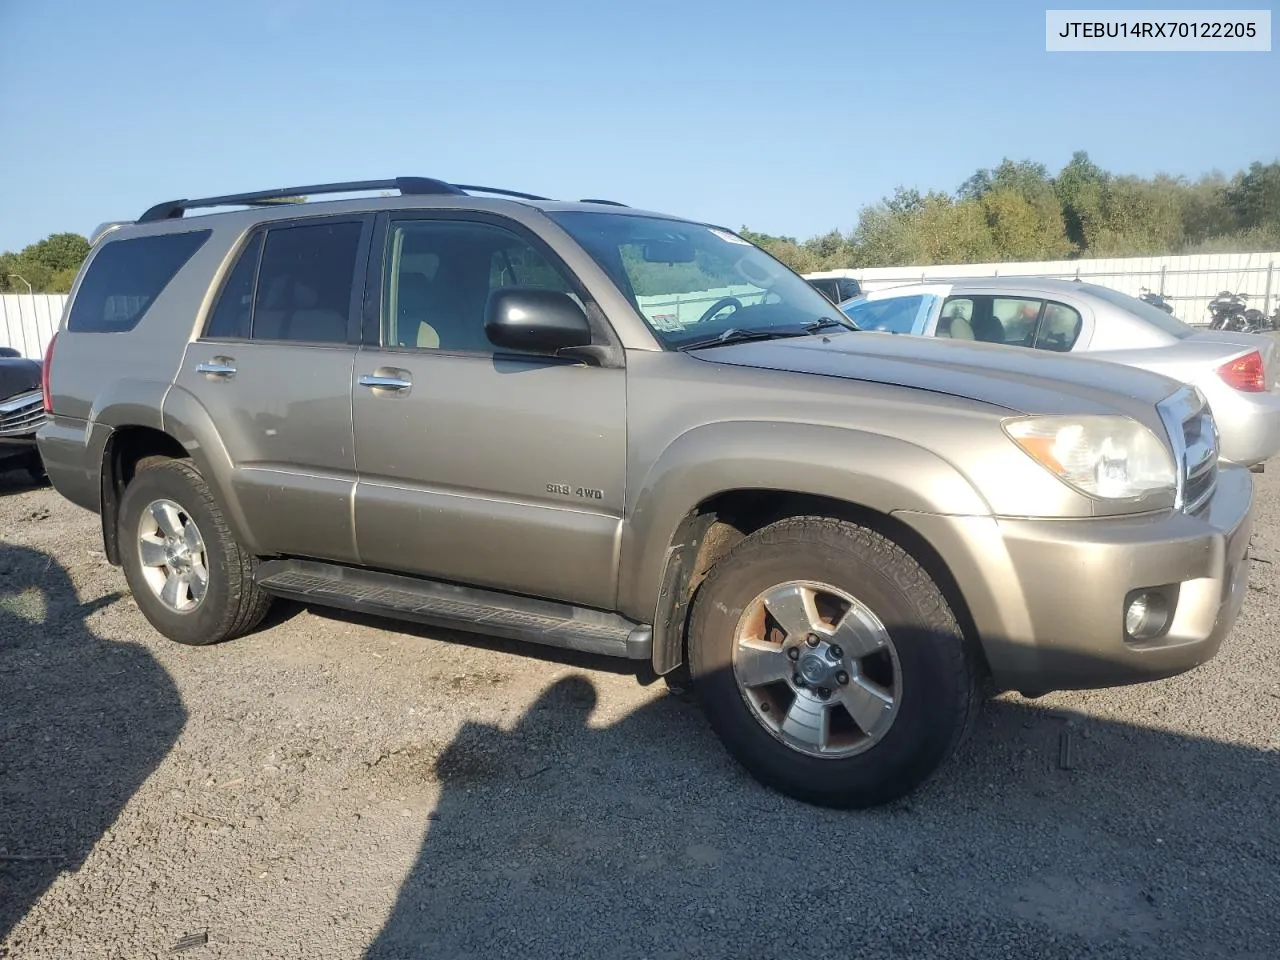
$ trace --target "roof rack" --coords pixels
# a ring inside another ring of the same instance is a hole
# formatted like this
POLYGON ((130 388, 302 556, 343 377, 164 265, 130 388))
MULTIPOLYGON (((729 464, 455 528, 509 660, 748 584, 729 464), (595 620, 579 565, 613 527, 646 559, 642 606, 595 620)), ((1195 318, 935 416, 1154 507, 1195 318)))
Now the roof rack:
MULTIPOLYGON (((137 222, 143 223, 182 218, 188 210, 226 206, 276 206, 291 202, 296 202, 296 198, 316 195, 360 192, 397 189, 402 196, 421 195, 447 195, 466 196, 469 192, 486 193, 534 201, 549 201, 549 198, 513 190, 472 185, 456 185, 437 179, 421 177, 397 177, 389 179, 309 185, 195 199, 182 199, 169 201, 155 205, 144 212, 137 222)), ((600 200, 583 200, 579 202, 626 206, 616 201, 600 200)))

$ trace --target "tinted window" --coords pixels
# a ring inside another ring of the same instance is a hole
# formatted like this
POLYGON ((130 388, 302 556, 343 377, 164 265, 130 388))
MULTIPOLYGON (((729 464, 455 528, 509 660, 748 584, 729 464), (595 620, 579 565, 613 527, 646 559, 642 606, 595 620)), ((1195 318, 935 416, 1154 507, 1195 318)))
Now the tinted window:
POLYGON ((124 332, 134 328, 154 301, 182 267, 209 237, 209 230, 114 240, 106 243, 93 259, 77 293, 68 318, 67 330, 82 332, 124 332))
POLYGON ((389 231, 383 297, 383 341, 384 345, 466 352, 492 352, 493 346, 483 330, 489 292, 506 287, 549 289, 573 293, 563 275, 526 241, 510 231, 488 224, 431 220, 395 222, 389 231))
POLYGON ((1081 332, 1083 324, 1080 314, 1074 309, 1064 304, 1049 302, 1045 307, 1036 336, 1034 344, 1034 348, 1066 353, 1072 349, 1081 332))
POLYGON ((249 337, 254 284, 262 242, 262 234, 258 233, 252 238, 238 259, 227 279, 206 329, 205 336, 212 338, 244 339, 249 337))
POLYGON ((251 333, 254 339, 299 341, 317 343, 339 343, 347 340, 362 223, 357 222, 326 222, 267 230, 255 294, 251 333))
POLYGON ((936 298, 922 295, 916 295, 872 300, 864 300, 847 304, 841 309, 862 330, 909 334, 916 330, 917 322, 923 322, 936 298))

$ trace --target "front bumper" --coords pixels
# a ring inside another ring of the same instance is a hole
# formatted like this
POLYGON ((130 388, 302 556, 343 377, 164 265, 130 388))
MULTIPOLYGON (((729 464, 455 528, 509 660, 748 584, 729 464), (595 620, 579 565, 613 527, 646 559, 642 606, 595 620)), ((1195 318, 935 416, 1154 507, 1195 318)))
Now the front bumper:
POLYGON ((1254 510, 1252 477, 1244 467, 1222 464, 1214 497, 1196 516, 1172 512, 1138 517, 1077 520, 1031 520, 896 514, 935 546, 957 581, 997 685, 1032 694, 1054 690, 1109 687, 1163 678, 1190 670, 1213 657, 1232 628, 1247 591, 1248 553, 1254 510), (1132 590, 1178 584, 1178 598, 1168 632, 1154 641, 1127 641, 1124 629, 1125 598, 1132 590))

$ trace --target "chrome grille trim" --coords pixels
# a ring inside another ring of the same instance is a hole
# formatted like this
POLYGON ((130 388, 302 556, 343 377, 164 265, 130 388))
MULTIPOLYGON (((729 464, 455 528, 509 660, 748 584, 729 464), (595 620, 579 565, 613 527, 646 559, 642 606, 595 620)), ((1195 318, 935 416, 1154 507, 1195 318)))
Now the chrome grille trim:
POLYGON ((1219 453, 1219 439, 1215 421, 1207 400, 1197 388, 1186 386, 1156 406, 1172 445, 1177 467, 1177 481, 1175 507, 1187 513, 1196 513, 1206 505, 1216 489, 1219 453))
POLYGON ((38 390, 12 397, 0 404, 0 437, 24 436, 35 433, 45 419, 42 392, 38 390))

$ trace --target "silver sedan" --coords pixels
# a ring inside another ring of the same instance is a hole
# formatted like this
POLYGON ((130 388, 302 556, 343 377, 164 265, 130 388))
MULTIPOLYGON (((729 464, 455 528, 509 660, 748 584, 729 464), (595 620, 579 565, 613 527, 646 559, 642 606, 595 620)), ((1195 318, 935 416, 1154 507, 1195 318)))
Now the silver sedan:
POLYGON ((982 341, 1000 345, 1073 353, 1155 371, 1198 387, 1212 406, 1219 427, 1221 458, 1255 468, 1280 452, 1280 374, 1275 339, 1266 335, 1196 329, 1139 299, 1107 287, 1078 281, 1028 277, 1007 277, 923 282, 871 291, 841 303, 840 308, 861 330, 982 341))

